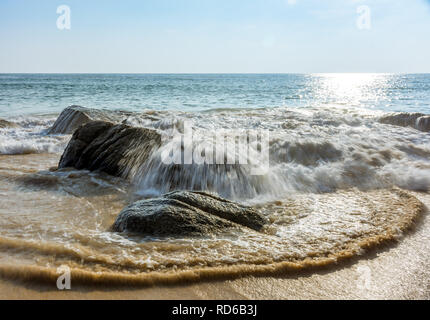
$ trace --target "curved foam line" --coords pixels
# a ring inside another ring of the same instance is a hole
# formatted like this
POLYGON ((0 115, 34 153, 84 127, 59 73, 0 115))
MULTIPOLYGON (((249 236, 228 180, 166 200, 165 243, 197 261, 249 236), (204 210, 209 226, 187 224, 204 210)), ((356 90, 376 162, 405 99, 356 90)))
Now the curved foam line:
MULTIPOLYGON (((368 250, 387 243, 398 240, 407 230, 411 229, 426 210, 425 205, 413 196, 408 197, 415 199, 414 210, 405 214, 397 225, 388 227, 383 233, 356 242, 352 241, 342 250, 324 257, 309 258, 299 261, 288 261, 269 264, 242 264, 233 266, 217 267, 195 268, 184 270, 161 272, 148 272, 137 274, 130 274, 118 272, 93 272, 75 268, 71 270, 72 284, 124 286, 138 286, 169 285, 191 283, 203 281, 234 279, 249 276, 280 276, 293 272, 310 270, 328 266, 350 259, 368 250)), ((0 266, 0 276, 9 279, 55 284, 59 275, 54 268, 35 266, 18 266, 5 264, 0 266)))

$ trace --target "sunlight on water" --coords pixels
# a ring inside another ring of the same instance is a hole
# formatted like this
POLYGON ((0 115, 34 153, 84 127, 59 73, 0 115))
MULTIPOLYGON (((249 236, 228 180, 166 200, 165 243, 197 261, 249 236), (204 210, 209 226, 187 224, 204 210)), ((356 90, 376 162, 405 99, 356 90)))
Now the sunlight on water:
POLYGON ((384 89, 386 89, 389 83, 386 75, 376 74, 351 74, 348 73, 344 74, 331 74, 319 75, 321 78, 321 85, 318 90, 324 95, 343 104, 358 105, 361 100, 372 100, 377 101, 383 98, 384 93, 384 89))
POLYGON ((387 74, 353 73, 343 73, 339 74, 315 74, 312 84, 314 89, 316 100, 322 103, 334 105, 341 107, 355 107, 369 110, 385 110, 393 108, 396 100, 391 95, 391 88, 396 81, 402 81, 397 77, 393 77, 393 75, 387 74))

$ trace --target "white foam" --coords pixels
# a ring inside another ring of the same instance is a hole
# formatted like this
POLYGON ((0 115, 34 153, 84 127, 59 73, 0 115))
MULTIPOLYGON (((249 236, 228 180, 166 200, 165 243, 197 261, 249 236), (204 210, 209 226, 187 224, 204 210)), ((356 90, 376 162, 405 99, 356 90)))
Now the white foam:
POLYGON ((71 136, 61 136, 59 135, 55 136, 51 135, 51 136, 45 134, 46 126, 41 126, 39 121, 36 126, 31 126, 29 122, 25 122, 27 127, 8 129, 0 129, 0 154, 12 155, 38 153, 61 153, 64 149, 71 136))
MULTIPOLYGON (((138 186, 139 192, 162 193, 177 189, 208 190, 236 200, 248 200, 254 198, 275 199, 293 192, 326 192, 354 187, 369 189, 394 186, 394 185, 413 190, 430 190, 430 152, 429 135, 409 127, 398 127, 379 123, 381 112, 364 111, 356 108, 333 108, 326 106, 317 108, 295 109, 282 108, 251 110, 235 110, 231 113, 227 110, 199 113, 187 113, 173 112, 162 120, 172 125, 166 126, 164 131, 167 135, 172 134, 172 128, 186 120, 191 121, 199 134, 200 141, 222 128, 227 129, 267 129, 270 133, 270 169, 264 176, 251 176, 245 166, 238 165, 231 167, 208 165, 185 165, 167 166, 160 162, 162 148, 138 170, 134 180, 138 186)), ((177 129, 173 135, 182 131, 177 129)))
MULTIPOLYGON (((127 170, 133 172, 133 180, 137 186, 137 193, 141 195, 155 195, 177 189, 204 190, 215 192, 225 197, 238 200, 261 199, 276 199, 294 192, 326 192, 353 187, 368 189, 392 186, 397 186, 413 190, 430 190, 430 153, 429 134, 410 127, 393 126, 378 122, 382 112, 344 107, 333 107, 329 105, 299 109, 278 108, 231 110, 227 109, 189 113, 177 111, 149 112, 136 113, 127 119, 127 124, 156 129, 166 137, 176 137, 183 133, 184 122, 191 122, 196 134, 194 147, 221 129, 251 129, 268 130, 270 137, 270 168, 264 175, 254 176, 250 174, 250 168, 245 165, 223 166, 194 164, 190 165, 166 165, 161 162, 161 155, 168 146, 169 140, 146 162, 127 170)), ((56 119, 44 117, 14 119, 22 128, 0 129, 0 154, 49 153, 62 153, 70 136, 46 135, 46 130, 56 119)), ((249 155, 247 160, 253 164, 253 156, 249 155)))

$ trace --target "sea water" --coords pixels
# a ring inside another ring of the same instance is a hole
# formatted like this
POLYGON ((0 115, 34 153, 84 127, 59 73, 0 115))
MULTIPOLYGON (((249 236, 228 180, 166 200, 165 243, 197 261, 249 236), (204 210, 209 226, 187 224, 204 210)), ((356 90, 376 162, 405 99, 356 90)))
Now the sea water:
POLYGON ((400 236, 425 209, 408 191, 428 192, 430 188, 430 136, 428 131, 419 129, 414 121, 402 125, 395 119, 417 113, 430 114, 430 75, 356 74, 262 75, 144 74, 86 75, 2 74, 0 78, 0 118, 15 122, 19 127, 0 128, 0 270, 4 275, 53 279, 58 265, 67 264, 85 281, 153 283, 237 275, 276 272, 335 262, 339 259, 359 254, 362 249, 400 236), (48 135, 47 131, 63 109, 71 104, 100 109, 133 111, 125 122, 130 125, 149 128, 171 136, 186 122, 191 124, 201 139, 222 129, 266 130, 269 134, 269 169, 264 175, 252 176, 239 171, 212 171, 201 165, 181 166, 174 180, 159 159, 165 144, 152 157, 134 169, 129 179, 70 169, 57 171, 53 169, 69 140, 70 135, 48 135), (156 238, 114 233, 108 230, 121 209, 133 200, 158 196, 173 190, 206 190, 229 199, 258 206, 271 223, 261 234, 247 230, 244 234, 229 233, 221 237, 208 236, 203 239, 156 238), (390 114, 396 121, 380 121, 390 114))

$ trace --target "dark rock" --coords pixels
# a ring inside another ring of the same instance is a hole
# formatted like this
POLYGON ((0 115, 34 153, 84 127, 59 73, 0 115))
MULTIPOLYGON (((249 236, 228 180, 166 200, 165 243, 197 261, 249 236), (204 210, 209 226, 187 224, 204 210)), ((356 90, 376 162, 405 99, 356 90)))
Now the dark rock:
POLYGON ((208 213, 219 217, 236 223, 258 231, 267 223, 264 217, 257 211, 253 209, 208 193, 195 191, 197 192, 174 192, 164 195, 165 198, 177 200, 202 210, 208 213))
POLYGON ((411 127, 424 132, 430 132, 430 115, 426 115, 421 113, 397 113, 381 117, 378 122, 385 124, 389 124, 397 126, 407 127, 411 127))
POLYGON ((116 123, 120 123, 126 119, 131 113, 122 111, 115 111, 92 109, 79 106, 70 106, 63 110, 52 127, 48 130, 48 134, 71 134, 78 128, 83 125, 92 121, 104 121, 116 123))
POLYGON ((147 159, 155 148, 159 146, 161 142, 161 137, 156 131, 143 128, 136 128, 121 124, 116 125, 110 122, 94 121, 86 124, 75 131, 59 162, 59 169, 67 167, 73 167, 77 169, 87 169, 91 171, 99 170, 112 175, 117 176, 127 177, 147 159))
POLYGON ((417 119, 416 128, 421 131, 425 132, 429 132, 430 130, 430 116, 428 115, 424 116, 423 116, 417 119))
POLYGON ((0 120, 0 128, 15 128, 19 127, 19 125, 15 123, 1 119, 0 120))
POLYGON ((248 227, 259 231, 267 221, 257 210, 202 192, 179 191, 167 194, 160 198, 140 201, 134 203, 127 207, 120 213, 112 227, 113 231, 120 232, 126 231, 139 233, 143 235, 166 236, 191 236, 204 235, 223 232, 233 229, 239 229, 243 227, 248 227))

